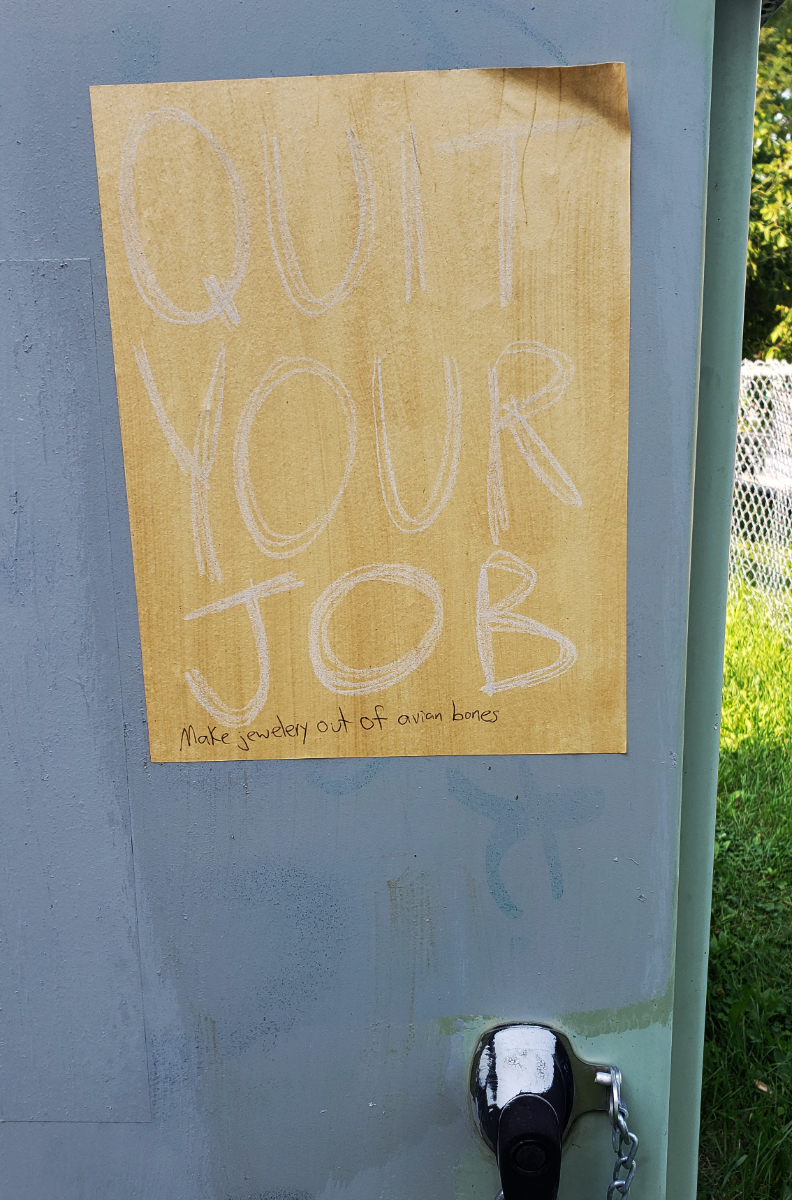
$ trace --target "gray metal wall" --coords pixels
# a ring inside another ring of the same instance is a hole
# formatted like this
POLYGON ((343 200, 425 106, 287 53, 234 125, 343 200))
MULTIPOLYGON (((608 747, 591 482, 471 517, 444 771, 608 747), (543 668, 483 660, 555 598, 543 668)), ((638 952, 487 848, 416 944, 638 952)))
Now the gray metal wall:
MULTIPOLYGON (((664 1195, 686 613, 713 0, 536 0, 382 0, 146 3, 4 0, 3 65, 0 410, 3 803, 0 950, 0 1194, 16 1200, 364 1200, 495 1196, 497 1175, 471 1129, 465 1096, 469 1053, 487 1020, 546 1019, 562 1023, 585 1054, 621 1063, 640 1144, 641 1200, 664 1195), (88 96, 88 84, 479 66, 575 64, 625 60, 633 135, 632 324, 628 598, 628 755, 179 765, 150 765, 88 96)), ((604 1193, 611 1159, 606 1121, 592 1116, 581 1123, 565 1153, 563 1197, 604 1193)))

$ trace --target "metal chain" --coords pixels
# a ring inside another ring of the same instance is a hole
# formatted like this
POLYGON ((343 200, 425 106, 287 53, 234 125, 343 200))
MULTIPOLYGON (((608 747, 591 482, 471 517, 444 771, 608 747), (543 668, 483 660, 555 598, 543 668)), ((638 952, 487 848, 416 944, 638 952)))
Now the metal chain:
MULTIPOLYGON (((628 1111, 621 1100, 621 1071, 617 1068, 609 1067, 610 1079, 609 1113, 612 1126, 612 1144, 616 1159, 612 1179, 607 1190, 607 1200, 612 1200, 615 1193, 623 1198, 628 1196, 636 1169, 635 1158, 638 1146, 638 1137, 627 1127, 628 1111), (622 1179, 622 1172, 626 1173, 622 1179)), ((604 1070, 597 1075, 597 1083, 606 1083, 607 1075, 604 1070)), ((502 1190, 495 1200, 504 1200, 502 1190)))
POLYGON ((627 1127, 628 1111, 621 1101, 621 1074, 618 1068, 610 1067, 611 1087, 609 1110, 612 1126, 612 1143, 616 1159, 612 1180, 607 1191, 607 1200, 612 1200, 616 1192, 623 1198, 628 1195, 636 1169, 635 1157, 638 1146, 638 1137, 627 1127), (621 1177, 623 1171, 625 1176, 621 1177))

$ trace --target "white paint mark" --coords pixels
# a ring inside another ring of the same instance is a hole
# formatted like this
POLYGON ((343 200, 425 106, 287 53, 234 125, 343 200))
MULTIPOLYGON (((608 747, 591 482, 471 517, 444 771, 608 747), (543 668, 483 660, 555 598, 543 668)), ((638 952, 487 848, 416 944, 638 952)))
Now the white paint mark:
POLYGON ((456 138, 436 145, 436 150, 443 153, 450 153, 475 150, 489 146, 501 146, 501 181, 499 205, 499 252, 500 304, 504 307, 513 296, 513 252, 518 171, 516 147, 517 141, 537 135, 572 130, 598 122, 601 118, 571 118, 563 120, 550 120, 505 127, 456 138))
POLYGON ((565 504, 581 507, 582 500, 572 480, 527 420, 528 417, 553 405, 563 396, 573 377, 574 366, 567 356, 538 342, 518 341, 507 346, 489 370, 490 414, 490 446, 487 482, 489 521, 493 544, 498 545, 500 531, 509 528, 509 518, 503 471, 500 435, 509 430, 525 462, 552 494, 565 504), (505 406, 500 403, 498 367, 502 359, 524 354, 547 358, 557 368, 553 377, 538 391, 519 401, 512 394, 505 406))
POLYGON ((222 576, 211 533, 208 504, 209 478, 216 455, 223 402, 225 371, 225 346, 221 345, 197 426, 192 454, 187 450, 168 415, 158 391, 144 346, 132 348, 139 370, 158 420, 180 469, 190 480, 190 504, 195 553, 199 572, 214 581, 222 581, 222 576), (218 396, 213 428, 209 420, 216 389, 218 396))
POLYGON ((444 358, 446 390, 446 427, 443 454, 433 490, 425 506, 416 517, 410 517, 399 499, 386 424, 383 393, 381 359, 376 357, 372 382, 372 390, 379 479, 385 505, 392 521, 403 533, 421 532, 431 525, 448 503, 455 484, 459 465, 461 442, 462 393, 458 365, 455 359, 444 358))
POLYGON ((261 710, 266 702, 269 688, 269 655, 265 629, 258 602, 263 598, 303 586, 303 582, 289 572, 255 585, 251 582, 249 588, 187 614, 183 619, 188 621, 219 613, 244 604, 250 619, 258 658, 260 676, 257 691, 251 700, 240 709, 230 708, 210 686, 199 670, 193 668, 185 671, 185 677, 194 697, 219 723, 228 727, 241 727, 253 720, 261 710))
POLYGON ((149 307, 165 320, 184 325, 199 324, 220 316, 226 325, 239 325, 240 318, 234 299, 245 273, 250 251, 251 229, 248 205, 240 178, 230 158, 211 134, 188 114, 176 108, 165 108, 152 111, 133 121, 123 148, 119 184, 119 202, 122 233, 129 266, 139 294, 149 307), (167 122, 183 124, 195 129, 207 142, 218 158, 227 178, 233 203, 236 235, 234 260, 229 277, 224 281, 212 276, 202 281, 211 301, 207 308, 199 311, 184 310, 171 301, 161 288, 148 262, 143 245, 137 217, 134 192, 134 178, 136 158, 141 140, 150 129, 167 122))
POLYGON ((352 469, 356 450, 357 432, 356 410, 350 394, 341 380, 323 364, 310 358, 284 358, 274 362, 246 403, 237 428, 234 449, 234 480, 237 499, 243 519, 254 541, 262 552, 274 558, 288 558, 305 550, 331 521, 345 491, 352 469), (348 448, 344 474, 338 490, 330 505, 305 529, 295 534, 281 534, 272 529, 261 514, 255 495, 249 469, 249 439, 254 420, 267 399, 275 389, 288 380, 301 375, 311 375, 323 380, 339 401, 346 421, 348 448))
POLYGON ((486 1090, 489 1103, 502 1110, 515 1096, 525 1093, 541 1095, 549 1091, 556 1076, 554 1059, 557 1037, 551 1030, 536 1026, 530 1030, 530 1043, 526 1045, 524 1030, 520 1027, 506 1027, 497 1031, 493 1038, 492 1048, 487 1047, 479 1062, 478 1077, 480 1086, 486 1090))
POLYGON ((410 303, 412 292, 412 283, 414 251, 417 255, 419 283, 422 291, 426 291, 422 209, 420 189, 420 170, 418 162, 416 137, 411 123, 409 129, 409 149, 404 132, 401 133, 401 182, 402 216, 404 247, 406 303, 410 303))
POLYGON ((443 623, 443 599, 438 583, 426 572, 410 564, 371 564, 346 573, 324 591, 313 607, 309 625, 309 651, 316 676, 330 691, 345 695, 362 695, 385 690, 408 676, 430 656, 441 634, 443 623), (355 668, 342 663, 330 646, 328 632, 331 617, 345 597, 357 586, 365 581, 380 581, 414 588, 428 597, 434 608, 433 622, 416 647, 398 659, 382 666, 370 668, 355 668))
POLYGON ((477 600, 477 639, 480 658, 486 682, 481 689, 489 695, 514 688, 535 686, 563 674, 572 667, 577 659, 577 649, 567 637, 529 617, 513 610, 531 594, 536 581, 536 572, 513 554, 503 551, 495 551, 482 566, 479 578, 477 600), (559 647, 558 657, 550 665, 501 680, 496 680, 492 635, 496 633, 523 633, 555 641, 559 647), (516 575, 521 582, 503 599, 491 604, 489 592, 489 570, 499 570, 516 575))
POLYGON ((271 179, 267 132, 263 133, 266 208, 269 238, 275 262, 285 289, 292 302, 300 311, 309 316, 321 315, 343 300, 358 284, 367 266, 373 245, 375 224, 375 205, 372 175, 356 131, 350 128, 346 134, 354 173, 359 205, 359 220, 357 240, 345 274, 338 284, 323 296, 316 296, 307 285, 298 261, 286 211, 281 175, 278 139, 272 136, 272 175, 271 179), (281 248, 279 252, 272 209, 272 194, 273 190, 281 248))

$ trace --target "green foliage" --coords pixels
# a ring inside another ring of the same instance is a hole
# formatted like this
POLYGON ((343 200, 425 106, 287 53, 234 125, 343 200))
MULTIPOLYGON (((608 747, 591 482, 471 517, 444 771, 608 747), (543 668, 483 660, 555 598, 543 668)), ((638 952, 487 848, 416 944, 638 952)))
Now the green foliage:
POLYGON ((792 15, 786 4, 761 32, 754 130, 754 151, 749 236, 743 353, 746 358, 792 358, 792 15))
POLYGON ((792 655, 747 593, 730 604, 724 684, 710 968, 708 989, 699 1188, 699 1200, 792 1200, 792 845, 792 655))

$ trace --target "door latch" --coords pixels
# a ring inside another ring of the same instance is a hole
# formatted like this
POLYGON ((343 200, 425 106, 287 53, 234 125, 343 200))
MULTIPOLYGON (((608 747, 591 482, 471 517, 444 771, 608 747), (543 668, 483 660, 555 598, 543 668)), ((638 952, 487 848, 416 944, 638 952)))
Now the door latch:
POLYGON ((638 1138, 627 1129, 627 1112, 620 1100, 621 1076, 618 1068, 595 1066, 577 1058, 566 1036, 541 1025, 515 1024, 493 1029, 481 1037, 472 1063, 470 1085, 474 1114, 481 1136, 495 1154, 500 1174, 502 1191, 498 1200, 556 1200, 560 1179, 562 1143, 577 1118, 585 1112, 601 1111, 610 1113, 613 1145, 618 1160, 606 1196, 611 1200, 615 1193, 626 1197, 632 1182, 638 1138))

